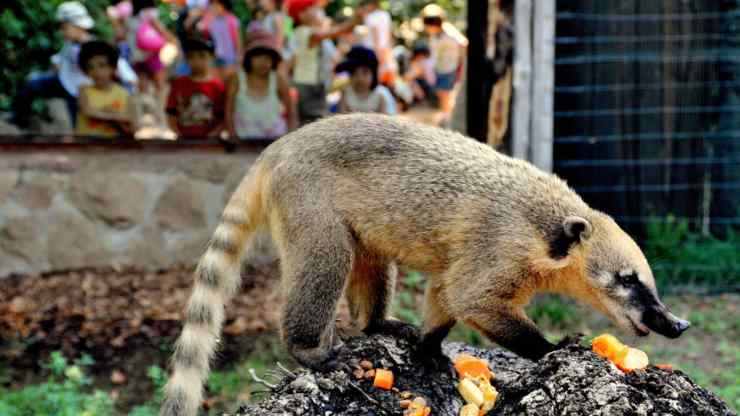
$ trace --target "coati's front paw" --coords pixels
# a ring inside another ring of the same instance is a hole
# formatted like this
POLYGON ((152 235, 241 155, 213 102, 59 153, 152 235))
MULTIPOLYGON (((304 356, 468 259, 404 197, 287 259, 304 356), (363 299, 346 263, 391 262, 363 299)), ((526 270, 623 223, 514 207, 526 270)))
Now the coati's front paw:
POLYGON ((450 358, 443 354, 440 349, 432 350, 423 348, 422 344, 419 344, 415 349, 413 355, 414 359, 422 363, 423 366, 434 373, 448 373, 453 379, 457 375, 453 364, 450 358))
POLYGON ((585 334, 577 333, 571 335, 567 335, 562 339, 554 346, 553 351, 562 349, 570 345, 575 344, 577 345, 581 343, 581 341, 585 334))
POLYGON ((310 351, 305 350, 301 351, 294 351, 293 355, 298 363, 309 369, 322 373, 327 373, 335 371, 351 372, 351 368, 342 360, 337 359, 346 348, 344 344, 335 345, 335 346, 323 353, 314 350, 310 351))
POLYGON ((363 331, 366 334, 380 334, 387 335, 407 340, 408 341, 413 344, 419 343, 420 337, 420 330, 413 325, 397 320, 386 320, 369 324, 363 331))

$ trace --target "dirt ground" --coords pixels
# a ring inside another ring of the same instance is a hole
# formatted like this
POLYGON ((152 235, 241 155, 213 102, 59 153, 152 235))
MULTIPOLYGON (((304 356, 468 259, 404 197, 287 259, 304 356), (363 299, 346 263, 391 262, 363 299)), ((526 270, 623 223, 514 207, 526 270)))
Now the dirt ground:
MULTIPOLYGON (((115 393, 122 411, 152 397, 153 386, 145 373, 151 364, 166 368, 172 344, 180 329, 179 320, 190 289, 193 274, 188 267, 159 272, 92 270, 59 273, 33 278, 14 278, 0 281, 0 368, 9 373, 4 386, 15 389, 42 379, 45 374, 41 363, 47 361, 52 351, 61 351, 72 359, 86 352, 95 360, 92 371, 97 387, 115 393), (114 376, 116 372, 124 374, 124 380, 114 376)), ((693 327, 678 340, 669 340, 655 335, 645 338, 636 338, 622 332, 599 314, 561 298, 545 297, 537 299, 528 311, 553 341, 569 333, 580 332, 588 337, 604 332, 613 333, 625 342, 646 351, 654 363, 670 363, 689 374, 697 383, 717 393, 735 409, 740 408, 740 345, 736 342, 740 334, 739 294, 726 294, 713 297, 691 295, 669 296, 663 299, 677 314, 692 321, 693 327)), ((277 267, 273 265, 257 269, 251 268, 244 271, 244 286, 228 307, 222 347, 216 362, 216 371, 227 371, 247 362, 251 366, 271 366, 279 359, 290 364, 275 334, 281 299, 276 289, 277 267)), ((418 321, 422 282, 414 273, 399 278, 399 294, 394 314, 408 321, 418 321)), ((472 331, 459 324, 450 338, 484 346, 489 344, 472 331)), ((341 308, 339 317, 343 323, 347 322, 346 308, 341 308)), ((240 399, 250 399, 249 391, 241 391, 240 399)), ((236 384, 248 382, 237 378, 236 384)))

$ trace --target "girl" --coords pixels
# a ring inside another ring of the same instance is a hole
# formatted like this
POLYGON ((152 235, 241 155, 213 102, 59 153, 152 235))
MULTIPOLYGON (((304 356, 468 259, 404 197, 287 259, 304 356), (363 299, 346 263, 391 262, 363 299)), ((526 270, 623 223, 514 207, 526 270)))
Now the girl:
POLYGON ((282 57, 276 47, 274 37, 264 29, 256 28, 249 33, 242 70, 235 76, 230 78, 227 90, 226 119, 227 127, 231 136, 241 139, 276 139, 295 127, 297 123, 295 107, 290 97, 288 82, 276 69, 282 57))
POLYGON ((344 89, 339 106, 339 112, 368 112, 387 113, 385 100, 378 84, 378 61, 374 52, 370 49, 363 46, 355 46, 348 53, 345 61, 339 64, 336 69, 337 72, 348 72, 350 76, 350 84, 344 89))
POLYGON ((215 48, 215 58, 214 65, 217 69, 221 78, 225 79, 235 73, 241 52, 242 45, 241 44, 240 26, 239 21, 233 13, 231 12, 233 5, 231 0, 211 0, 208 12, 199 24, 200 29, 212 40, 215 48))
POLYGON ((128 41, 133 65, 140 79, 140 89, 145 92, 154 89, 157 96, 163 104, 166 85, 166 69, 159 57, 159 52, 166 42, 178 44, 176 37, 160 22, 155 0, 133 0, 133 17, 126 22, 128 26, 128 41))

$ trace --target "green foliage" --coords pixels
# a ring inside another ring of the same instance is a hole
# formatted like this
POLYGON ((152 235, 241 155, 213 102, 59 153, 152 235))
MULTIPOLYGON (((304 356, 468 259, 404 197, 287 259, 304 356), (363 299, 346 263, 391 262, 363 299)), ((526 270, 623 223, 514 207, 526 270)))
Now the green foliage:
POLYGON ((577 319, 577 309, 572 300, 558 295, 544 295, 538 297, 529 307, 527 311, 529 317, 539 324, 557 328, 566 328, 577 319))
MULTIPOLYGON (((22 85, 30 72, 43 71, 50 69, 50 57, 61 49, 62 41, 55 18, 56 7, 65 0, 16 0, 7 3, 0 14, 0 61, 2 65, 0 79, 0 109, 8 109, 13 96, 22 85)), ((110 0, 86 0, 84 3, 92 17, 96 20, 96 29, 92 32, 100 38, 110 40, 112 30, 105 17, 105 8, 110 4, 110 0)))
POLYGON ((129 416, 154 416, 158 415, 159 405, 163 399, 163 390, 167 380, 167 376, 165 371, 157 365, 153 365, 148 368, 147 373, 148 378, 154 383, 154 394, 147 404, 134 407, 129 414, 129 416))
POLYGON ((723 285, 728 284, 738 284, 740 276, 740 235, 729 229, 726 238, 721 240, 711 235, 707 236, 691 231, 687 222, 669 215, 663 219, 652 219, 647 226, 648 238, 644 245, 645 253, 653 269, 656 280, 660 285, 677 284, 723 285))
POLYGON ((7 416, 23 416, 27 415, 46 416, 105 416, 113 414, 113 401, 106 392, 98 390, 90 391, 91 378, 86 374, 85 368, 93 362, 89 357, 85 356, 71 364, 60 352, 53 352, 50 361, 43 366, 51 373, 46 382, 40 384, 25 386, 22 390, 12 391, 0 389, 0 414, 7 416))

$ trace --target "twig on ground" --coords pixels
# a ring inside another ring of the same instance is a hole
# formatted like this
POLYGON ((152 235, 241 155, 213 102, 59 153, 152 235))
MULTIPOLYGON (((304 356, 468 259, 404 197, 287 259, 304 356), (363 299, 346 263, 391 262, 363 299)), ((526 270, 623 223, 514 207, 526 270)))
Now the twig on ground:
POLYGON ((349 385, 362 394, 366 399, 374 404, 379 405, 381 404, 376 400, 371 397, 365 392, 357 385, 353 382, 349 381, 349 385))
POLYGON ((296 374, 286 368, 282 363, 278 361, 278 362, 275 363, 277 364, 278 368, 285 372, 286 374, 291 376, 293 377, 297 377, 296 374))
POLYGON ((255 368, 249 368, 249 373, 253 380, 258 383, 263 385, 271 389, 271 390, 275 388, 277 386, 272 384, 271 384, 258 376, 257 375, 254 369, 255 368))

